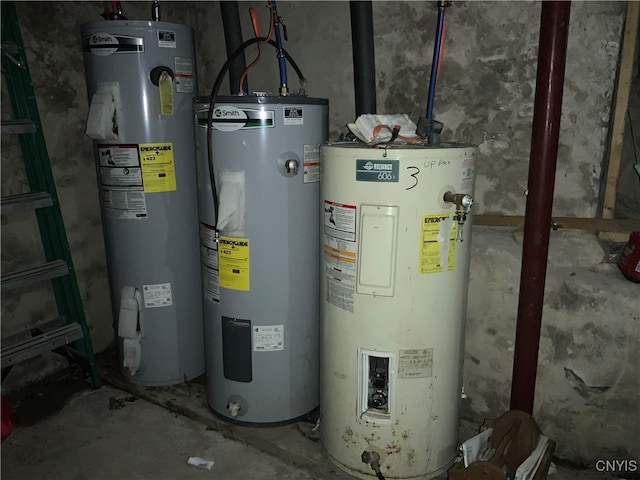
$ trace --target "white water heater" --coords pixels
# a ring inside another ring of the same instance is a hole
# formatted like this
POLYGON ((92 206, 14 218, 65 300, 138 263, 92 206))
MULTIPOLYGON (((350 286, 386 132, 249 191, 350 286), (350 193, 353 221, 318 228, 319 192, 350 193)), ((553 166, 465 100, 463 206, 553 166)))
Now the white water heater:
POLYGON ((151 386, 177 384, 201 375, 204 370, 204 352, 198 238, 198 220, 192 99, 197 92, 193 32, 188 26, 164 22, 114 20, 89 23, 82 26, 82 42, 90 107, 86 132, 93 139, 110 288, 122 373, 130 382, 151 386))
POLYGON ((318 407, 319 397, 319 289, 317 272, 319 267, 318 222, 320 169, 319 148, 328 136, 328 100, 299 95, 280 96, 247 95, 217 97, 210 128, 207 128, 209 97, 195 102, 196 146, 198 157, 198 187, 201 228, 201 252, 204 300, 207 401, 215 413, 232 423, 265 426, 292 422, 318 407), (208 157, 208 133, 212 144, 212 163, 208 157), (217 219, 212 180, 218 193, 217 219))
POLYGON ((464 145, 363 147, 357 144, 336 143, 321 147, 321 201, 322 205, 321 248, 321 440, 331 459, 342 469, 362 479, 376 478, 377 470, 387 479, 432 478, 447 470, 457 455, 458 429, 471 230, 470 210, 474 188, 476 148, 464 145))

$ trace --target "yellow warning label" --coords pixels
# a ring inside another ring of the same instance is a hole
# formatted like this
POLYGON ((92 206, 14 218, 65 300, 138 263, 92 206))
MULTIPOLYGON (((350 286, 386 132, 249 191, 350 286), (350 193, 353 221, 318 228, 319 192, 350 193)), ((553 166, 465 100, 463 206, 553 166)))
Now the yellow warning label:
POLYGON ((443 213, 439 215, 423 215, 421 232, 420 269, 420 274, 433 273, 437 273, 445 271, 452 271, 455 266, 455 256, 457 241, 458 224, 455 222, 450 214, 443 213))
POLYGON ((155 144, 140 144, 139 148, 144 190, 147 193, 174 191, 176 190, 176 182, 175 167, 172 143, 159 143, 155 144))
POLYGON ((173 82, 171 77, 168 72, 164 71, 160 74, 159 83, 159 89, 161 108, 161 115, 172 115, 174 109, 173 86, 173 82))
POLYGON ((250 291, 250 256, 249 239, 232 237, 225 237, 221 236, 219 239, 218 251, 219 259, 219 286, 225 288, 236 290, 250 291))

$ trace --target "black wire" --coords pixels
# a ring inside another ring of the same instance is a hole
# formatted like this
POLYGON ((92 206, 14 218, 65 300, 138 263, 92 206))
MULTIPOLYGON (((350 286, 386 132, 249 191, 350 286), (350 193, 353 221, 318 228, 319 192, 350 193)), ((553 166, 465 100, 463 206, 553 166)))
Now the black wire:
MULTIPOLYGON (((224 77, 229 69, 230 63, 238 56, 243 53, 245 49, 255 43, 262 42, 267 43, 278 49, 276 42, 272 40, 267 41, 267 37, 256 37, 246 41, 231 54, 223 65, 215 81, 210 95, 208 115, 207 116, 207 138, 208 160, 209 174, 211 186, 214 208, 214 220, 217 225, 218 219, 219 202, 215 180, 215 175, 213 167, 213 159, 211 135, 211 126, 213 119, 213 113, 215 102, 222 84, 224 77)), ((286 50, 282 49, 286 59, 291 65, 298 76, 300 83, 303 84, 307 81, 296 63, 286 50)))
POLYGON ((634 158, 636 165, 638 162, 638 155, 636 149, 636 144, 635 137, 633 129, 633 122, 631 116, 629 108, 627 111, 627 116, 629 124, 631 137, 631 141, 633 148, 634 158))
POLYGON ((374 469, 374 470, 378 479, 379 480, 386 480, 384 476, 380 470, 379 468, 374 469))

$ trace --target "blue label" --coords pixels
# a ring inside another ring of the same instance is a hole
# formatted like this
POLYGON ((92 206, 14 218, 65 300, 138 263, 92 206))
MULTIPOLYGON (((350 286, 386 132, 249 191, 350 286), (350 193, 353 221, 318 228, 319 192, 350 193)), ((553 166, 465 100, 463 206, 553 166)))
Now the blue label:
POLYGON ((381 182, 399 182, 399 160, 389 160, 385 161, 377 160, 361 160, 359 158, 356 162, 356 181, 381 182))

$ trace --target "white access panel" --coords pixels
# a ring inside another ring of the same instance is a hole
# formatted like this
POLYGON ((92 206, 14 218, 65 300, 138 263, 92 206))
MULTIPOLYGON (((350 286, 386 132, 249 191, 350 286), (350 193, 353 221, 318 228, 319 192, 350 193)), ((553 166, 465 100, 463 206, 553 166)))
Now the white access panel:
POLYGON ((398 215, 398 206, 362 205, 360 218, 362 229, 360 240, 358 267, 358 279, 357 292, 362 294, 392 296, 394 291, 394 284, 398 215))

